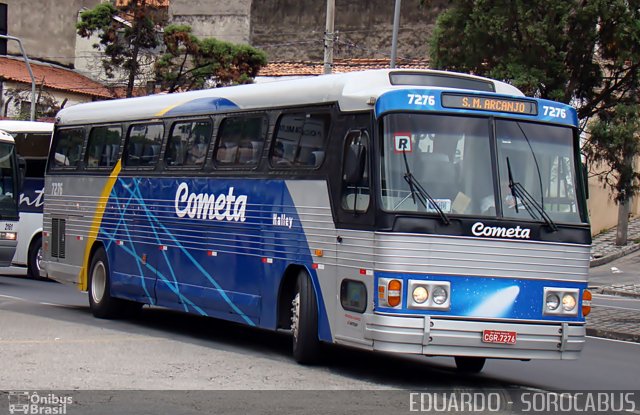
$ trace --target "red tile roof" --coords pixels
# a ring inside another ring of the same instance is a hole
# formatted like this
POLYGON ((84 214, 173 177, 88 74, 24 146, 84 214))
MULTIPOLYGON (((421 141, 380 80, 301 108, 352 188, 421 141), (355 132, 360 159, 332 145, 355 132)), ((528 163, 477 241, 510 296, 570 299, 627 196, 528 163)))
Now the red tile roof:
MULTIPOLYGON (((273 77, 282 76, 298 76, 319 75, 323 73, 323 62, 289 62, 273 62, 269 63, 259 71, 258 76, 269 76, 273 77)), ((379 59, 335 59, 332 68, 333 73, 349 72, 373 69, 380 69, 389 68, 390 63, 390 59, 383 58, 379 59)), ((404 59, 396 61, 396 68, 411 69, 425 69, 429 67, 429 60, 408 60, 404 59)))
MULTIPOLYGON (((169 7, 170 1, 171 0, 145 0, 146 4, 154 7, 167 8, 169 7)), ((116 0, 116 2, 115 6, 118 8, 125 7, 129 5, 132 1, 133 0, 116 0)), ((137 1, 140 2, 140 0, 137 1)))
MULTIPOLYGON (((31 60, 29 61, 37 86, 43 85, 47 88, 102 98, 113 98, 113 93, 103 85, 71 70, 49 64, 41 63, 31 60)), ((0 56, 0 78, 12 81, 31 85, 31 79, 27 67, 22 59, 12 58, 4 56, 0 56)))

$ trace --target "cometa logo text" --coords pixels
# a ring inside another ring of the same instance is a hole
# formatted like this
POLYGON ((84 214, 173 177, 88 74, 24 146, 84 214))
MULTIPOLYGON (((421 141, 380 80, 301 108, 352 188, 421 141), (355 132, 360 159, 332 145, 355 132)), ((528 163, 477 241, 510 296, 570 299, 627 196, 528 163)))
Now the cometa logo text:
POLYGON ((201 193, 198 194, 189 192, 189 187, 187 183, 183 182, 178 187, 175 197, 175 211, 177 216, 181 218, 187 216, 190 218, 216 220, 237 221, 244 222, 247 200, 247 195, 234 196, 234 187, 230 187, 227 194, 222 193, 218 195, 201 193))
POLYGON ((472 232, 474 236, 495 237, 505 238, 530 239, 530 229, 517 226, 515 228, 497 227, 486 226, 481 222, 476 222, 472 227, 472 232))

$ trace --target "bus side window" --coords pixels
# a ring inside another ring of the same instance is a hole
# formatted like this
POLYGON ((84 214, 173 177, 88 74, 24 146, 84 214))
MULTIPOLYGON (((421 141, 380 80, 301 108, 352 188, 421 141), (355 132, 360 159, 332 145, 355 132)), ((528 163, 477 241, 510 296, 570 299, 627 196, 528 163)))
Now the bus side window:
POLYGON ((79 163, 84 139, 84 129, 78 128, 72 129, 61 129, 56 132, 53 146, 54 146, 53 156, 51 160, 51 169, 75 169, 79 163))
POLYGON ((155 166, 159 157, 160 148, 164 134, 164 125, 160 123, 152 124, 138 124, 132 125, 129 129, 125 146, 126 151, 123 157, 123 165, 126 167, 150 167, 155 166))
POLYGON ((251 115, 236 117, 230 117, 223 120, 219 129, 217 146, 214 159, 217 166, 224 167, 253 167, 258 164, 263 148, 268 125, 267 119, 263 115, 257 116, 255 114, 251 115))
POLYGON ((319 168, 324 161, 329 127, 329 114, 290 113, 282 115, 277 125, 270 157, 271 166, 278 168, 296 167, 319 168))
POLYGON ((356 131, 349 131, 344 139, 345 143, 343 159, 342 188, 341 206, 345 211, 362 213, 367 211, 370 203, 369 172, 369 136, 367 131, 361 130, 356 131), (357 165, 362 162, 362 157, 364 165, 357 165))
POLYGON ((172 167, 188 166, 195 167, 203 165, 211 137, 212 126, 210 120, 199 120, 197 121, 184 121, 176 122, 172 127, 166 149, 165 154, 165 162, 167 166, 172 167))
POLYGON ((88 168, 113 167, 117 162, 119 155, 119 151, 122 132, 120 126, 99 126, 91 129, 87 146, 85 158, 85 163, 88 168))

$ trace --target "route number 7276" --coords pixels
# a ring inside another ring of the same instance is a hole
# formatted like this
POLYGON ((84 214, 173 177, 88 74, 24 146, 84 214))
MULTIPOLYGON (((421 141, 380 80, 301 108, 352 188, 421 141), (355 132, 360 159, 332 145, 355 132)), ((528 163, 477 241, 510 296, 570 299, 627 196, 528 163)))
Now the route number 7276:
POLYGON ((548 116, 558 118, 565 119, 567 115, 565 109, 552 107, 544 105, 543 104, 544 116, 548 116))
POLYGON ((427 106, 427 105, 432 106, 436 105, 435 104, 435 97, 432 95, 412 94, 408 94, 409 101, 408 104, 427 106))

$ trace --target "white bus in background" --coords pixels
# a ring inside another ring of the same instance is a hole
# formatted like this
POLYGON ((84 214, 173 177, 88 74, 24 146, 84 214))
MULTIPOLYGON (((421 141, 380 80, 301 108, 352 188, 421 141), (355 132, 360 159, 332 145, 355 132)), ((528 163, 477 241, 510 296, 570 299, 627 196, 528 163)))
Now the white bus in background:
POLYGON ((16 251, 11 265, 26 270, 29 277, 36 278, 40 276, 40 269, 42 238, 44 172, 53 129, 53 123, 41 122, 6 120, 0 120, 0 130, 4 131, 13 136, 16 144, 17 153, 26 163, 26 172, 22 191, 19 198, 19 208, 20 216, 18 228, 18 241, 16 251))

